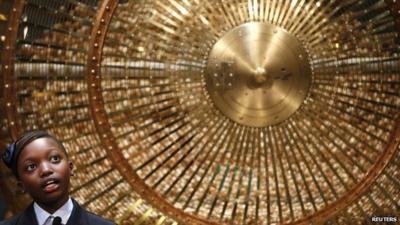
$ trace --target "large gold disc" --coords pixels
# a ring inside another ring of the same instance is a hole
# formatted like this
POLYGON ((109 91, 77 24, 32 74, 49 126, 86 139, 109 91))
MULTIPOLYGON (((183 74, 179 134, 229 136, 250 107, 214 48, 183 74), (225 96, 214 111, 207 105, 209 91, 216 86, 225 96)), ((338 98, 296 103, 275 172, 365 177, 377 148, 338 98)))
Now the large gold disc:
POLYGON ((217 107, 227 116, 240 124, 256 127, 262 127, 279 123, 285 120, 299 108, 306 97, 310 86, 311 72, 307 52, 296 38, 283 29, 268 23, 251 22, 239 26, 229 31, 214 45, 208 58, 206 80, 208 92, 217 107))

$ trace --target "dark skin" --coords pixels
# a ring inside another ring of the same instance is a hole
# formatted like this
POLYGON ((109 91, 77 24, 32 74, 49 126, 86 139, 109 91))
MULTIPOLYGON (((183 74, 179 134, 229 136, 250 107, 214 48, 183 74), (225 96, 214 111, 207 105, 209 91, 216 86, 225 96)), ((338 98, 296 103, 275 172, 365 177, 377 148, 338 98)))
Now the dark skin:
POLYGON ((72 171, 73 165, 64 151, 55 141, 47 137, 43 137, 33 141, 24 147, 19 156, 17 162, 18 184, 22 189, 30 194, 33 199, 38 205, 49 213, 52 214, 67 202, 69 198, 70 178, 72 171))

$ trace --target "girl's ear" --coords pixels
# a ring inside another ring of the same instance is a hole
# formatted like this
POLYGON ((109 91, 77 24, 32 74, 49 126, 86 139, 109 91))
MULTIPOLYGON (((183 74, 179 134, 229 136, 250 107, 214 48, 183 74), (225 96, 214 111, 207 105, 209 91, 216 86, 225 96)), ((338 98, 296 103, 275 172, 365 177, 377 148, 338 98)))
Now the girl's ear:
POLYGON ((19 179, 17 182, 17 186, 18 186, 22 193, 26 193, 26 192, 25 188, 23 184, 19 179))
POLYGON ((69 161, 69 165, 70 173, 71 176, 74 176, 73 169, 73 165, 72 161, 69 161))

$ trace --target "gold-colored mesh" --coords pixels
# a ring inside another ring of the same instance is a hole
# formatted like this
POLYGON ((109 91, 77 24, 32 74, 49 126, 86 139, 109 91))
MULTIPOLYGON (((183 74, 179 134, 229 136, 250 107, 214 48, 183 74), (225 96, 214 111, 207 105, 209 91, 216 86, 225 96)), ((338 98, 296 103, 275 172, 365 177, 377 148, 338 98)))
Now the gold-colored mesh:
MULTIPOLYGON (((265 0, 203 1, 191 0, 119 1, 109 24, 99 15, 103 4, 115 1, 77 0, 17 0, 2 3, 4 8, 10 8, 10 13, 3 25, 18 29, 13 56, 3 53, 2 110, 2 147, 11 142, 13 127, 18 126, 19 132, 35 129, 47 129, 57 135, 65 144, 75 165, 71 194, 84 206, 94 212, 123 224, 173 224, 177 220, 193 215, 203 221, 232 224, 283 224, 306 219, 327 209, 338 208, 321 222, 328 224, 370 224, 373 215, 390 215, 400 217, 400 157, 398 145, 400 133, 397 129, 400 125, 399 4, 394 1, 375 0, 371 1, 265 0), (264 127, 245 126, 230 119, 215 106, 205 85, 206 68, 212 46, 231 29, 250 22, 274 24, 297 38, 307 52, 309 61, 312 74, 311 86, 306 99, 295 113, 281 123, 264 127), (90 41, 102 34, 91 31, 97 22, 107 27, 99 72, 89 70, 87 66, 93 51, 90 41), (110 125, 112 135, 118 149, 109 149, 101 140, 109 138, 98 128, 105 124, 110 125), (148 198, 126 177, 137 174, 154 196, 148 198), (96 84, 89 83, 89 75, 100 80, 99 95, 89 97, 88 90, 96 84), (11 24, 12 7, 23 1, 18 23, 11 24), (121 153, 128 166, 122 171, 117 169, 115 156, 112 152, 121 153), (4 57, 10 57, 14 66, 10 76, 5 73, 7 64, 4 57), (100 113, 103 107, 107 120, 94 120, 94 114, 100 113), (366 177, 373 177, 372 184, 358 190, 366 177), (343 197, 350 199, 353 193, 358 194, 355 200, 335 205, 343 197), (378 167, 380 163, 389 163, 381 173, 370 168, 378 167), (12 79, 15 92, 8 90, 8 79, 12 79), (178 210, 180 215, 172 214, 168 206, 178 210), (16 114, 12 115, 7 107, 16 108, 16 114), (161 197, 166 202, 157 202, 156 197, 161 197), (393 156, 386 153, 394 149, 393 156)), ((0 173, 4 178, 1 189, 6 194, 12 193, 7 199, 15 210, 19 210, 30 201, 26 196, 15 192, 15 181, 2 164, 0 173)))
MULTIPOLYGON (((71 193, 74 198, 89 210, 108 218, 118 221, 122 219, 128 223, 142 218, 143 221, 155 221, 163 216, 159 213, 153 213, 144 217, 143 214, 152 209, 149 205, 141 201, 139 197, 121 177, 119 173, 113 166, 101 144, 90 114, 85 76, 85 65, 93 19, 96 14, 98 1, 26 1, 20 21, 15 55, 15 67, 14 72, 17 97, 18 101, 11 104, 17 108, 20 121, 20 133, 34 129, 46 129, 58 136, 65 145, 74 164, 75 176, 71 179, 72 185, 71 193)), ((14 194, 10 198, 16 212, 24 208, 30 201, 28 197, 16 192, 16 184, 10 172, 2 165, 2 173, 6 177, 4 189, 14 194)), ((2 140, 4 146, 12 141, 8 138, 2 140)), ((168 218, 164 224, 172 224, 168 218)), ((1 114, 5 120, 5 114, 1 114)))

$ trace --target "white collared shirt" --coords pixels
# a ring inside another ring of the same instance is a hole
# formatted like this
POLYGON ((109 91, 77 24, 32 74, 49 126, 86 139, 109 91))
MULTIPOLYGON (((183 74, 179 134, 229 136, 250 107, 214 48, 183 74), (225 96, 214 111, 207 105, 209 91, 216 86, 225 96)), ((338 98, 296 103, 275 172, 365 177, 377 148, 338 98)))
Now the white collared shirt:
POLYGON ((62 220, 62 224, 66 224, 71 215, 73 208, 73 203, 70 197, 68 200, 68 201, 55 212, 52 214, 50 214, 39 206, 35 201, 34 205, 33 205, 36 216, 38 223, 38 225, 43 225, 49 216, 57 217, 57 216, 61 218, 62 220))

